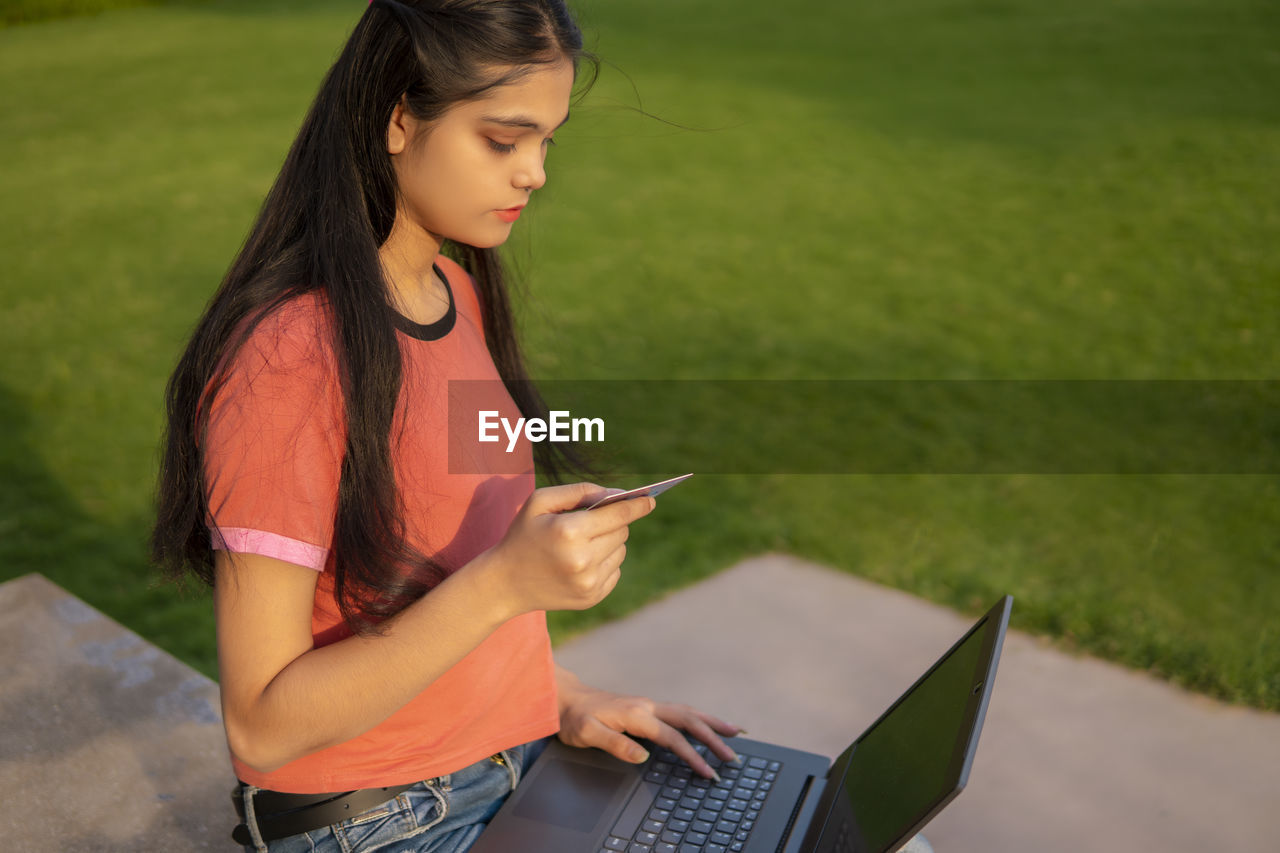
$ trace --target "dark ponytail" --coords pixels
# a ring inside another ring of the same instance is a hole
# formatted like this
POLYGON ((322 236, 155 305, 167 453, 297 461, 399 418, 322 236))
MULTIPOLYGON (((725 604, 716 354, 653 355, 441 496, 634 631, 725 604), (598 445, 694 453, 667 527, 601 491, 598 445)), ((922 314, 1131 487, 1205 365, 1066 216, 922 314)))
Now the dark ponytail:
MULTIPOLYGON (((388 320, 391 297, 377 254, 392 229, 397 201, 395 174, 386 146, 386 127, 401 97, 416 119, 432 121, 452 106, 511 81, 530 68, 567 57, 577 65, 584 57, 581 35, 561 0, 440 0, 419 3, 375 0, 359 21, 335 64, 329 71, 247 239, 198 324, 166 390, 167 426, 159 476, 152 558, 172 579, 191 574, 212 585, 214 573, 202 448, 208 405, 224 378, 219 374, 264 317, 298 295, 318 291, 329 309, 347 429, 332 547, 336 557, 335 595, 345 619, 355 631, 367 632, 441 580, 443 570, 405 544, 405 527, 391 460, 392 424, 400 391, 402 367, 396 333, 388 320)), ((546 408, 528 376, 517 341, 501 260, 494 249, 452 244, 444 247, 475 279, 485 306, 485 335, 495 364, 524 417, 546 417, 546 408)), ((583 466, 576 454, 550 442, 534 446, 539 469, 552 479, 583 466)))

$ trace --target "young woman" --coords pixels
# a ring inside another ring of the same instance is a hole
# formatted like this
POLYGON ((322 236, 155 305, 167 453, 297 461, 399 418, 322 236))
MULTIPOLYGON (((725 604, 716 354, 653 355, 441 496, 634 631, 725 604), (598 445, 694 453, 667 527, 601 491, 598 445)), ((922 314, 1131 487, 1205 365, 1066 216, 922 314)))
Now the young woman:
MULTIPOLYGON (((192 572, 214 588, 223 712, 234 769, 241 780, 237 840, 252 850, 466 850, 549 735, 638 763, 647 756, 630 734, 667 746, 706 777, 715 773, 684 738, 687 732, 727 761, 735 757, 721 739, 740 730, 695 709, 592 690, 552 662, 544 611, 591 608, 618 584, 629 526, 654 508, 649 497, 573 511, 606 490, 586 482, 533 490, 533 451, 524 443, 524 473, 514 476, 450 473, 446 414, 449 380, 488 380, 503 391, 505 408, 526 416, 545 414, 522 365, 497 253, 533 192, 545 183, 544 161, 556 129, 567 120, 583 41, 562 0, 374 0, 328 75, 240 254, 204 314, 169 385, 167 432, 154 543, 155 560, 175 575, 192 572)), ((544 442, 537 462, 554 476, 568 461, 544 442)))

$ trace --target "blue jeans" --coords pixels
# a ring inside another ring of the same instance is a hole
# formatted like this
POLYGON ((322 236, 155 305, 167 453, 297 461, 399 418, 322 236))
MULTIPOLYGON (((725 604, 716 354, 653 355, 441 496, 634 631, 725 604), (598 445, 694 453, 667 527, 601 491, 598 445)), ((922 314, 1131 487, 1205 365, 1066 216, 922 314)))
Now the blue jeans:
MULTIPOLYGON (((451 774, 418 783, 382 805, 331 826, 245 848, 250 853, 411 853, 463 853, 468 850, 518 782, 524 770, 541 754, 548 741, 542 740, 503 751, 504 764, 488 758, 451 774)), ((246 785, 244 789, 246 804, 257 789, 246 785)))

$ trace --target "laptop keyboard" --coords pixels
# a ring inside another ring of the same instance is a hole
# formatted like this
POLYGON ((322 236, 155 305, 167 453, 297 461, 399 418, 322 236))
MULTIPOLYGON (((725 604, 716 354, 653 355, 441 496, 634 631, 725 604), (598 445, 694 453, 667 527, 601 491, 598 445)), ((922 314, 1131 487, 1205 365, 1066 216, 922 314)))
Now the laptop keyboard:
POLYGON ((737 763, 725 763, 700 744, 695 747, 722 778, 719 783, 698 776, 675 754, 665 749, 656 751, 645 772, 644 781, 662 788, 651 804, 645 804, 642 797, 633 798, 606 840, 600 853, 738 853, 743 850, 782 766, 780 762, 752 756, 741 756, 737 763))

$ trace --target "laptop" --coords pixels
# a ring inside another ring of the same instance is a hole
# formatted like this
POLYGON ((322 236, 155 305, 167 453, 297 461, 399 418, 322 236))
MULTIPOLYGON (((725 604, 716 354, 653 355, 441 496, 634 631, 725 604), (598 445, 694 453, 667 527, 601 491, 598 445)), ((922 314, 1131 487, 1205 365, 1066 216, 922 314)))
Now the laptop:
POLYGON ((571 748, 554 739, 480 836, 471 853, 890 853, 900 848, 958 795, 967 782, 985 715, 1012 606, 1012 597, 1006 595, 834 761, 816 754, 738 737, 725 740, 739 755, 739 761, 727 764, 698 744, 699 750, 721 776, 719 784, 696 775, 671 752, 655 746, 647 763, 632 766, 598 750, 571 748))

